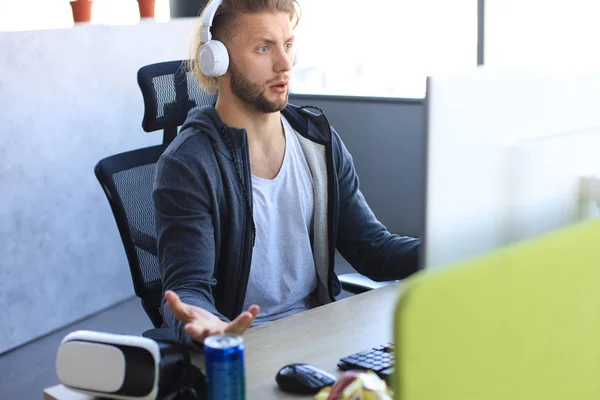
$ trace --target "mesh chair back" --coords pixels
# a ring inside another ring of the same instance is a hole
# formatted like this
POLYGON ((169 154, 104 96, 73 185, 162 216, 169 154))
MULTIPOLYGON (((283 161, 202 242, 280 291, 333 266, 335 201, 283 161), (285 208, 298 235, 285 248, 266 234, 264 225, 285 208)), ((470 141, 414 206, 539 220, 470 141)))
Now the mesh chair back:
POLYGON ((112 210, 126 253, 136 295, 141 298, 143 307, 155 327, 160 327, 163 321, 160 309, 162 294, 162 285, 157 255, 154 210, 151 196, 152 192, 156 163, 172 139, 176 136, 178 127, 183 124, 190 109, 195 107, 215 104, 217 96, 204 93, 194 75, 186 71, 184 61, 173 61, 145 66, 138 71, 138 83, 143 94, 145 108, 142 126, 146 132, 164 129, 163 144, 114 155, 101 160, 95 167, 95 174, 106 195, 112 210))
POLYGON ((95 174, 104 190, 114 215, 127 257, 136 295, 141 298, 143 307, 155 327, 160 327, 163 321, 159 310, 162 293, 162 286, 158 263, 153 204, 151 196, 156 162, 165 149, 167 145, 159 145, 110 156, 100 161, 95 168, 95 174))

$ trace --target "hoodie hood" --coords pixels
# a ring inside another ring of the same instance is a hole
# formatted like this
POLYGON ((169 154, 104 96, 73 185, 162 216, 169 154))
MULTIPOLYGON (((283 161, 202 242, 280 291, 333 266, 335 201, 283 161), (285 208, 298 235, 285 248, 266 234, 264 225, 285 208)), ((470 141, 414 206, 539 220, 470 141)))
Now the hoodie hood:
MULTIPOLYGON (((219 115, 214 106, 204 106, 191 109, 188 113, 187 118, 180 131, 182 133, 188 128, 194 128, 195 133, 205 135, 215 144, 215 148, 228 158, 231 158, 229 150, 221 137, 221 132, 228 131, 232 141, 232 145, 237 149, 243 149, 247 144, 246 129, 233 128, 226 125, 219 115)), ((311 106, 307 106, 299 107, 289 103, 281 112, 293 129, 305 137, 321 144, 329 143, 331 139, 331 132, 329 129, 329 124, 321 109, 311 106), (312 109, 318 112, 309 111, 312 109)))

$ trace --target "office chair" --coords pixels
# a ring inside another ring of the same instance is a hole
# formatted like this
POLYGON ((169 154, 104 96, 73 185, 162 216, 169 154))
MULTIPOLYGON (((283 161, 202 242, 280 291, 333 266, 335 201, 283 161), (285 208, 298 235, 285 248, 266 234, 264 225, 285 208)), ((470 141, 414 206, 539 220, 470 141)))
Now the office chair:
MULTIPOLYGON (((170 142, 176 137, 179 128, 185 121, 188 111, 195 107, 215 104, 216 96, 203 91, 193 74, 188 72, 184 61, 171 61, 144 66, 138 72, 137 80, 144 100, 144 114, 142 125, 145 132, 163 131, 163 144, 114 155, 103 159, 95 166, 95 174, 103 189, 111 207, 126 253, 131 274, 135 293, 141 300, 143 308, 156 328, 163 326, 163 319, 160 310, 162 295, 162 286, 158 263, 154 211, 151 197, 156 163, 170 142)), ((343 289, 353 293, 359 293, 381 286, 382 282, 375 282, 359 274, 347 274, 339 276, 343 289)))

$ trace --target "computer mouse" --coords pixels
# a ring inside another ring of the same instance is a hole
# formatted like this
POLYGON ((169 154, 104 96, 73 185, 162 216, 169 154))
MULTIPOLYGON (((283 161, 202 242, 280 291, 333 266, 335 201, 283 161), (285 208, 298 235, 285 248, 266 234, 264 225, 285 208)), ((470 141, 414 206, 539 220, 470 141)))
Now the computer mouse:
POLYGON ((299 363, 287 365, 280 369, 276 376, 276 381, 281 390, 292 393, 301 394, 314 394, 324 387, 333 385, 336 380, 334 376, 312 365, 299 363))

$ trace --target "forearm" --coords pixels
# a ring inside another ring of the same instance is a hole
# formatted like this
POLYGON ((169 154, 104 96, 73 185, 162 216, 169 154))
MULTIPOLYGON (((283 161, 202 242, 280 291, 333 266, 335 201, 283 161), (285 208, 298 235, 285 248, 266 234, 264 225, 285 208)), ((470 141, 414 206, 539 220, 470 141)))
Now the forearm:
POLYGON ((343 235, 339 238, 337 247, 340 252, 358 272, 376 281, 403 279, 419 270, 420 266, 420 259, 421 239, 393 234, 387 231, 384 226, 377 222, 362 224, 351 229, 357 234, 353 235, 343 235))

